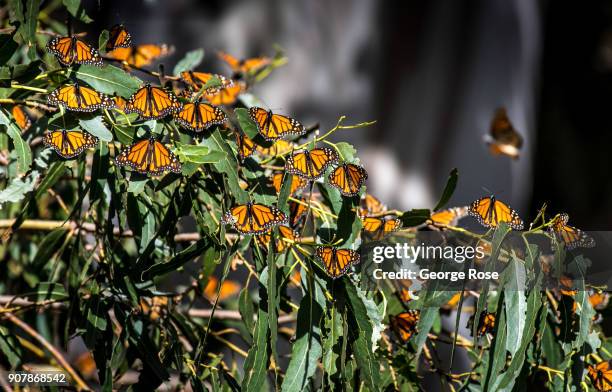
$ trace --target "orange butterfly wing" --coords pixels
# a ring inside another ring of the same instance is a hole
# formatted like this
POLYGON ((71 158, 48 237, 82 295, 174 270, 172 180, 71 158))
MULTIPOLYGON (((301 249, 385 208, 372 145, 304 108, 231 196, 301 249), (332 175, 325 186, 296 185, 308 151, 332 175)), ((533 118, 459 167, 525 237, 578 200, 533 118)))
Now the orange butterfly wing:
POLYGON ((334 279, 343 276, 351 265, 358 264, 360 260, 360 256, 356 251, 348 249, 340 249, 330 246, 317 247, 315 254, 316 258, 322 262, 328 274, 334 279))
POLYGON ((109 38, 106 47, 106 51, 110 51, 117 48, 129 48, 132 43, 130 34, 125 27, 121 24, 117 24, 112 27, 109 33, 109 38))
POLYGON ((302 135, 305 131, 303 125, 296 120, 292 118, 278 114, 274 114, 270 111, 257 107, 251 107, 249 110, 249 116, 256 124, 260 134, 268 141, 274 141, 287 135, 302 135))
POLYGON ((327 168, 338 162, 338 156, 336 152, 329 148, 316 148, 309 151, 307 150, 302 150, 295 152, 288 157, 285 164, 285 168, 287 172, 297 175, 308 180, 315 180, 321 177, 327 168))
POLYGON ((273 227, 282 224, 287 223, 287 219, 286 215, 275 207, 258 204, 248 203, 244 205, 239 205, 229 210, 224 216, 222 220, 223 224, 230 224, 239 232, 243 234, 262 234, 268 231, 273 227))
POLYGON ((47 99, 49 104, 58 106, 62 106, 69 110, 85 112, 92 112, 100 108, 109 109, 114 107, 114 103, 109 97, 90 88, 75 84, 60 86, 49 94, 47 99))
POLYGON ((363 167, 352 164, 348 164, 344 164, 339 166, 329 175, 328 179, 330 184, 338 189, 342 195, 352 197, 357 195, 368 176, 367 172, 363 167))
POLYGON ((225 113, 219 108, 206 103, 201 102, 197 102, 184 104, 181 110, 175 116, 176 121, 184 127, 197 132, 216 124, 216 125, 223 124, 227 118, 225 113))
POLYGON ((169 114, 174 113, 179 110, 181 106, 176 97, 173 93, 164 90, 164 89, 146 84, 137 91, 129 98, 124 111, 127 113, 138 113, 143 119, 159 119, 164 117, 169 114))
POLYGON ((86 64, 100 66, 104 64, 97 50, 84 42, 73 36, 74 37, 56 37, 49 41, 47 45, 47 50, 54 54, 60 63, 65 66, 70 66, 73 64, 86 64))
POLYGON ((25 130, 29 129, 32 124, 31 120, 25 111, 21 106, 15 105, 12 109, 12 115, 15 121, 19 127, 22 131, 27 131, 25 130))
POLYGON ((95 147, 98 143, 98 139, 94 136, 86 132, 61 130, 54 130, 52 131, 46 131, 43 137, 43 144, 48 147, 52 148, 56 153, 64 158, 72 158, 78 155, 86 149, 95 147))
POLYGON ((408 342, 412 336, 413 336, 418 332, 417 328, 418 322, 420 318, 420 311, 416 310, 409 310, 409 311, 401 313, 391 318, 391 326, 394 332, 399 339, 404 343, 408 342))
POLYGON ((480 224, 489 228, 496 228, 500 222, 506 222, 513 230, 522 230, 523 226, 523 222, 517 212, 504 203, 498 200, 496 200, 494 196, 488 196, 477 200, 472 203, 467 212, 472 216, 476 217, 480 224))
POLYGON ((181 165, 177 157, 166 147, 161 143, 151 138, 138 141, 129 147, 125 149, 117 156, 115 160, 118 165, 129 166, 141 173, 154 176, 158 176, 167 171, 171 171, 179 174, 181 170, 181 165))

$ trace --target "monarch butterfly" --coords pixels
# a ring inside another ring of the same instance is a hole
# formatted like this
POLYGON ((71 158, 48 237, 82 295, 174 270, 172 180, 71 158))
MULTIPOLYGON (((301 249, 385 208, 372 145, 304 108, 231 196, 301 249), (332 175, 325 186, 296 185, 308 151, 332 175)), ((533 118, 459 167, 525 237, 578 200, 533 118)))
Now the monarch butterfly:
POLYGON ((387 207, 379 200, 375 197, 370 194, 366 193, 361 200, 361 206, 359 212, 360 216, 373 215, 381 213, 387 210, 387 207))
POLYGON ((402 288, 399 294, 400 298, 403 302, 409 302, 414 300, 418 298, 415 294, 415 292, 411 290, 403 288, 402 288))
POLYGON ((288 135, 299 135, 304 134, 305 130, 303 125, 294 119, 283 115, 275 114, 270 110, 266 110, 259 107, 251 107, 249 110, 249 116, 256 124, 260 134, 268 141, 273 141, 288 135))
POLYGON ((180 74, 183 81, 194 89, 198 91, 201 89, 215 77, 221 82, 220 86, 214 87, 206 90, 210 92, 214 92, 217 87, 225 88, 234 84, 232 80, 225 77, 221 75, 210 73, 197 72, 191 71, 185 71, 180 74))
POLYGON ((594 291, 589 294, 589 301, 591 305, 594 309, 600 310, 606 308, 609 302, 610 297, 610 293, 606 292, 600 290, 596 290, 598 291, 594 291))
POLYGON ((212 89, 204 93, 205 99, 214 105, 230 105, 236 102, 238 96, 244 91, 245 87, 242 83, 233 83, 235 84, 225 87, 212 89))
POLYGON ((106 50, 107 52, 117 48, 128 48, 132 46, 131 36, 123 24, 115 24, 111 29, 109 33, 109 38, 106 45, 106 50))
POLYGON ((349 267, 360 262, 360 255, 356 251, 348 249, 340 249, 330 246, 324 246, 316 248, 315 255, 323 264, 328 274, 334 279, 338 278, 345 274, 349 267))
POLYGON ((116 96, 112 98, 112 100, 114 104, 115 109, 122 110, 120 111, 125 111, 125 109, 127 102, 123 97, 119 96, 116 96))
POLYGON ((12 115, 15 121, 19 127, 22 131, 27 131, 25 130, 29 129, 32 124, 32 122, 30 118, 22 107, 18 105, 14 105, 12 109, 12 115))
POLYGON ((287 223, 287 217, 283 212, 272 206, 268 206, 260 204, 249 203, 236 206, 226 212, 221 221, 225 224, 230 224, 239 232, 243 234, 262 234, 268 231, 273 227, 287 223))
POLYGON ((288 203, 289 207, 290 219, 290 224, 295 227, 308 210, 307 201, 303 198, 299 198, 300 202, 298 202, 291 200, 288 203))
POLYGON ((154 138, 150 138, 140 140, 125 149, 117 156, 115 160, 118 165, 125 166, 130 166, 138 172, 154 176, 159 176, 165 171, 171 171, 177 173, 181 173, 181 165, 177 157, 166 147, 154 138))
POLYGON ((227 119, 226 114, 219 108, 197 100, 197 101, 184 104, 180 110, 175 116, 176 121, 184 127, 196 132, 202 131, 204 129, 216 124, 223 124, 227 119))
POLYGON ((450 226, 453 227, 457 225, 458 220, 466 216, 468 212, 468 207, 455 207, 453 208, 445 209, 432 213, 430 217, 427 222, 427 224, 436 228, 443 229, 450 226))
POLYGON ((92 112, 100 108, 109 109, 114 107, 113 101, 107 96, 88 87, 80 86, 77 82, 73 85, 65 85, 59 87, 50 93, 47 99, 49 104, 62 106, 69 110, 85 112, 92 112))
POLYGON ((286 171, 288 172, 309 180, 315 180, 321 177, 328 167, 338 162, 338 156, 336 152, 329 148, 316 148, 311 150, 301 150, 294 152, 287 158, 285 166, 286 171))
MULTIPOLYGON (((297 191, 305 187, 309 182, 299 176, 291 175, 290 194, 293 194, 297 191)), ((280 192, 285 174, 281 172, 282 173, 275 173, 272 180, 273 186, 277 194, 280 192)))
POLYGON ((345 163, 339 166, 329 175, 328 179, 330 184, 340 190, 341 195, 352 197, 357 195, 368 176, 366 170, 362 167, 357 165, 345 163))
POLYGON ((94 136, 86 132, 62 130, 55 130, 51 131, 46 131, 43 137, 43 144, 55 150, 57 154, 64 158, 72 158, 78 155, 84 150, 95 147, 98 143, 98 139, 94 136))
POLYGON ((491 124, 489 135, 485 135, 485 141, 488 145, 492 155, 505 155, 515 159, 519 158, 519 153, 523 143, 523 138, 515 129, 511 123, 504 108, 500 108, 496 110, 494 118, 491 124))
MULTIPOLYGON (((280 253, 287 249, 291 246, 291 242, 295 242, 299 240, 299 233, 295 230, 288 226, 280 225, 279 228, 279 234, 280 238, 276 241, 275 246, 275 251, 280 253), (284 241, 289 240, 290 242, 284 241)), ((267 232, 256 236, 256 240, 261 247, 267 248, 272 238, 271 230, 267 232)))
POLYGON ((412 336, 414 336, 418 331, 417 327, 420 317, 420 311, 412 309, 406 312, 403 312, 391 318, 391 326, 394 332, 398 338, 404 343, 408 342, 412 336))
POLYGON ((363 229, 365 231, 373 234, 376 239, 379 239, 383 237, 387 234, 397 230, 401 227, 401 222, 398 218, 382 217, 367 217, 362 217, 363 229))
POLYGON ((612 372, 609 361, 603 361, 598 363, 595 366, 591 365, 587 366, 588 371, 588 375, 597 391, 607 392, 612 390, 612 372))
POLYGON ((555 237, 558 241, 563 243, 567 249, 573 249, 579 247, 589 248, 595 246, 595 242, 593 238, 589 236, 584 232, 574 227, 567 225, 569 218, 568 214, 562 213, 558 215, 551 221, 549 230, 555 237))
POLYGON ((469 215, 476 217, 480 224, 489 228, 496 228, 500 222, 506 222, 512 229, 519 230, 523 230, 523 222, 517 212, 504 203, 498 200, 496 200, 494 195, 481 198, 472 203, 468 210, 469 215))
POLYGON ((133 66, 139 68, 150 64, 157 59, 169 55, 174 49, 164 44, 145 44, 126 48, 122 47, 117 48, 107 53, 108 57, 114 60, 125 62, 128 66, 133 66))
POLYGON ((271 156, 283 155, 288 153, 292 151, 294 144, 288 141, 280 139, 278 140, 269 147, 257 146, 257 151, 259 151, 262 155, 271 156))
POLYGON ((218 55, 220 59, 227 63, 232 70, 237 73, 247 74, 256 72, 269 64, 272 61, 266 57, 259 57, 240 60, 233 56, 229 54, 223 52, 219 52, 218 55))
MULTIPOLYGON (((496 319, 494 313, 490 313, 487 311, 483 311, 480 315, 477 328, 477 335, 479 338, 489 333, 492 333, 495 326, 496 319)), ((473 315, 470 320, 472 324, 474 320, 474 316, 473 315)))
POLYGON ((219 289, 219 279, 214 276, 209 277, 203 293, 204 295, 209 301, 214 302, 217 297, 217 292, 219 297, 219 301, 224 301, 240 293, 241 286, 238 282, 231 280, 227 279, 222 282, 219 289))
POLYGON ((138 113, 143 119, 160 119, 171 113, 174 113, 179 110, 181 106, 174 94, 166 91, 160 87, 153 86, 146 84, 137 91, 129 98, 124 111, 127 113, 138 113))
POLYGON ((96 49, 90 46, 75 36, 68 36, 66 37, 56 37, 50 40, 47 46, 47 50, 55 55, 60 63, 65 66, 70 66, 73 64, 88 64, 98 66, 103 65, 102 59, 96 49))
POLYGON ((252 155, 255 150, 255 145, 253 141, 249 137, 242 133, 238 132, 236 135, 236 141, 238 149, 238 153, 241 160, 243 160, 252 155))
POLYGON ((444 306, 444 308, 449 309, 454 309, 457 305, 458 304, 460 299, 461 299, 461 292, 456 292, 458 293, 454 294, 444 306))

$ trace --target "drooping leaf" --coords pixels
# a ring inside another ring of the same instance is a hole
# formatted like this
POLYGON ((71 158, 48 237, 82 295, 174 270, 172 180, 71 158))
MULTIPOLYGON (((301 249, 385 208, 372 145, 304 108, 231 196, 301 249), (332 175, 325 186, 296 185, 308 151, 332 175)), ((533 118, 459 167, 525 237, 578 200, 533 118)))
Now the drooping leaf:
POLYGON ((33 190, 36 183, 39 177, 39 173, 37 171, 33 171, 30 175, 22 178, 16 178, 12 180, 8 187, 1 191, 0 192, 0 210, 4 203, 14 203, 24 199, 25 195, 33 190))
POLYGON ((81 65, 73 69, 72 73, 77 79, 85 82, 90 86, 100 92, 111 95, 116 94, 125 98, 130 97, 141 85, 142 81, 137 78, 130 75, 121 69, 111 65, 107 65, 101 67, 86 65, 81 65))
POLYGON ((182 71, 192 70, 198 66, 202 61, 204 57, 204 49, 197 49, 187 52, 185 55, 175 66, 172 73, 176 76, 179 76, 182 71))
POLYGON ((23 174, 29 170, 32 163, 32 153, 29 144, 22 139, 20 129, 8 114, 4 108, 0 108, 0 125, 5 125, 7 133, 12 140, 17 158, 17 165, 18 173, 23 174))
POLYGON ((111 132, 107 128, 100 116, 97 116, 92 118, 86 119, 85 118, 79 119, 79 123, 84 130, 97 137, 102 141, 107 142, 112 141, 113 136, 111 132))
POLYGON ((62 0, 64 5, 73 17, 85 23, 90 23, 93 21, 87 14, 83 6, 84 1, 78 0, 62 0))
POLYGON ((447 204, 455 190, 458 180, 458 171, 455 167, 450 173, 446 185, 438 202, 432 211, 437 211, 443 208, 447 204))
POLYGON ((252 139, 256 137, 259 133, 256 123, 250 118, 248 110, 243 108, 238 108, 234 110, 241 129, 248 137, 252 139))

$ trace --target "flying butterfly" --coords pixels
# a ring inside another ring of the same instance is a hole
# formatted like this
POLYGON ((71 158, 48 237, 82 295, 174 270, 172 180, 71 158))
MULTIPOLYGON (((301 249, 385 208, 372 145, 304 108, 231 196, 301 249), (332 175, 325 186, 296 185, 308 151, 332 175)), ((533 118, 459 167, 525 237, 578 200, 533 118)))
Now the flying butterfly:
POLYGON ((30 118, 24 109, 18 105, 14 105, 11 112, 13 118, 21 130, 24 131, 28 130, 32 124, 32 122, 30 118))
POLYGON ((123 24, 115 24, 110 30, 109 34, 109 38, 106 45, 106 52, 111 51, 117 48, 130 48, 132 44, 131 36, 123 24))
POLYGON ((204 94, 205 99, 209 102, 214 105, 230 105, 235 103, 238 97, 245 89, 244 84, 236 82, 232 85, 225 87, 211 89, 210 91, 206 91, 204 94))
POLYGON ((133 94, 129 99, 125 107, 125 113, 138 113, 143 119, 159 119, 164 117, 169 114, 177 112, 182 107, 174 94, 159 87, 146 84, 133 94))
POLYGON ((514 230, 523 230, 523 222, 517 212, 504 203, 496 199, 494 195, 486 197, 483 197, 473 202, 470 206, 468 210, 469 215, 474 216, 479 222, 482 225, 489 228, 496 228, 501 222, 505 222, 514 230))
POLYGON ((612 391, 612 372, 609 361, 603 361, 598 363, 594 366, 589 364, 587 368, 588 372, 588 375, 596 390, 602 392, 607 392, 612 391))
POLYGON ((387 207, 378 199, 372 195, 367 193, 361 198, 360 204, 359 215, 362 216, 373 215, 381 213, 387 210, 387 207))
POLYGON ((230 79, 218 74, 208 73, 189 71, 183 71, 180 75, 182 80, 196 91, 200 90, 206 85, 214 78, 216 78, 220 81, 220 85, 215 87, 207 88, 206 91, 213 92, 217 91, 215 89, 228 87, 233 86, 234 82, 230 79))
POLYGON ((249 117, 256 123, 259 133, 268 141, 274 141, 288 135, 302 135, 305 131, 304 126, 295 119, 279 114, 275 114, 270 110, 266 110, 259 107, 251 107, 249 110, 249 117))
POLYGON ((569 217, 567 213, 561 213, 554 218, 550 224, 549 231, 554 235, 557 240, 565 245, 565 248, 570 250, 579 247, 589 248, 595 246, 595 242, 594 239, 581 230, 568 225, 569 217))
POLYGON ((196 132, 199 132, 213 125, 219 125, 224 123, 227 119, 225 112, 219 108, 204 102, 198 99, 197 101, 184 104, 178 113, 174 116, 176 121, 184 127, 196 132))
POLYGON ((444 229, 448 227, 453 227, 457 225, 459 219, 460 219, 468 215, 468 207, 455 207, 437 211, 432 213, 426 223, 431 227, 438 229, 444 229))
POLYGON ((244 59, 240 60, 233 56, 224 52, 219 52, 218 54, 219 58, 229 65, 229 66, 235 73, 246 74, 254 73, 260 70, 264 67, 270 64, 271 60, 266 57, 260 57, 244 59))
MULTIPOLYGON (((282 225, 278 227, 279 231, 279 239, 275 243, 275 251, 280 253, 287 249, 291 246, 291 242, 295 242, 299 240, 299 233, 295 230, 288 226, 282 225)), ((267 249, 268 245, 272 239, 272 235, 271 231, 266 232, 266 233, 256 236, 256 240, 258 244, 262 247, 267 249)))
POLYGON ((322 262, 328 274, 334 279, 341 277, 345 274, 350 266, 360 263, 360 255, 356 251, 348 249, 341 249, 331 246, 321 246, 316 249, 315 254, 316 258, 322 262))
POLYGON ((362 218, 363 230, 373 235, 375 239, 380 239, 384 237, 384 236, 401 228, 401 222, 399 219, 392 217, 374 217, 366 216, 362 218))
POLYGON ((243 234, 262 234, 268 231, 275 226, 281 225, 287 223, 287 217, 283 212, 272 206, 267 206, 262 204, 246 203, 248 204, 239 205, 232 208, 223 216, 222 223, 226 224, 230 224, 239 232, 243 234))
POLYGON ((114 107, 114 102, 106 95, 98 92, 92 88, 81 86, 77 82, 73 85, 68 85, 60 86, 49 94, 47 100, 50 105, 62 106, 69 110, 85 112, 92 112, 98 109, 109 109, 114 107))
POLYGON ((56 37, 50 40, 47 46, 47 50, 55 55, 60 63, 65 66, 70 66, 74 64, 86 64, 98 66, 102 66, 103 64, 102 60, 97 50, 75 36, 68 36, 66 37, 56 37))
POLYGON ((406 312, 403 312, 391 318, 390 322, 393 330, 397 337, 404 343, 408 342, 412 336, 413 336, 418 332, 417 327, 420 317, 420 311, 412 309, 406 312))
POLYGON ((238 151, 241 161, 252 155, 255 150, 255 144, 246 134, 242 133, 236 133, 236 142, 238 147, 238 151))
POLYGON ((334 170, 329 176, 328 179, 330 184, 338 189, 342 195, 352 197, 357 195, 368 176, 366 170, 360 166, 348 163, 344 163, 336 168, 334 170))
POLYGON ((492 155, 505 155, 514 159, 518 159, 523 142, 523 138, 516 130, 511 123, 506 112, 505 108, 498 108, 495 113, 494 117, 491 124, 489 134, 485 136, 485 141, 488 145, 492 155))
POLYGON ((94 136, 86 132, 62 130, 49 130, 44 133, 43 140, 44 145, 51 148, 56 151, 57 154, 64 158, 72 158, 78 155, 86 149, 95 147, 98 143, 98 139, 94 136))
POLYGON ((115 160, 118 165, 125 166, 130 166, 138 172, 154 176, 158 176, 162 174, 166 171, 171 171, 177 173, 181 173, 181 165, 177 157, 165 146, 154 138, 150 138, 140 140, 125 149, 117 156, 115 160))
MULTIPOLYGON (((297 191, 305 187, 309 182, 304 179, 295 175, 290 175, 291 179, 290 191, 290 195, 294 194, 297 191)), ((275 190, 277 194, 280 192, 285 174, 281 172, 273 174, 272 183, 275 190)))
POLYGON ((325 172, 328 167, 338 162, 338 154, 330 148, 325 147, 323 148, 317 148, 310 150, 301 150, 294 152, 288 156, 285 165, 286 172, 297 175, 308 180, 315 180, 321 177, 325 172))
POLYGON ((128 66, 132 66, 139 68, 150 64, 154 61, 160 58, 168 55, 172 53, 173 48, 163 44, 146 44, 129 47, 119 47, 107 53, 108 58, 126 63, 128 66))

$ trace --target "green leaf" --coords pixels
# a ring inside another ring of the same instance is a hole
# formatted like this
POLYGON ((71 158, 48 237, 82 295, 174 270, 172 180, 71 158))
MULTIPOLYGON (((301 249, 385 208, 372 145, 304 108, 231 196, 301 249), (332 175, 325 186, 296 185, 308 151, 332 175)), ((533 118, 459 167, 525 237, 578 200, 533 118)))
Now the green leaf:
POLYGON ((248 137, 252 139, 256 137, 259 133, 259 131, 256 124, 250 117, 248 109, 242 108, 238 108, 234 110, 241 129, 248 137))
POLYGON ((506 362, 506 341, 507 343, 506 314, 501 307, 503 307, 502 303, 505 292, 502 290, 498 300, 495 325, 493 332, 493 339, 489 350, 485 353, 481 369, 483 390, 492 390, 488 387, 497 379, 500 372, 503 368, 506 362))
POLYGON ((399 218, 402 222, 403 227, 412 227, 417 226, 425 222, 429 219, 431 215, 431 211, 428 209, 413 209, 403 213, 399 218))
POLYGON ((197 49, 192 51, 187 52, 185 56, 175 65, 173 72, 174 76, 180 76, 180 73, 184 71, 192 70, 198 66, 202 61, 204 57, 204 49, 197 49))
POLYGON ((40 183, 36 189, 35 198, 38 199, 44 194, 46 194, 47 190, 53 186, 64 174, 66 170, 66 164, 62 161, 58 161, 53 163, 47 171, 45 176, 40 183))
POLYGON ((10 203, 14 203, 19 201, 23 199, 27 193, 31 192, 34 188, 36 181, 38 180, 39 174, 37 171, 33 171, 30 175, 22 178, 16 178, 11 181, 7 188, 1 191, 0 192, 0 209, 3 204, 8 202, 10 203))
POLYGON ((6 131, 10 138, 12 139, 17 157, 17 167, 18 173, 23 174, 27 172, 32 164, 32 153, 29 145, 22 138, 20 129, 4 108, 0 108, 0 124, 6 126, 6 131))
POLYGON ((197 145, 179 144, 175 152, 182 163, 190 162, 198 164, 217 163, 221 162, 227 156, 226 152, 222 150, 210 151, 208 146, 202 145, 197 145))
POLYGON ((121 69, 111 65, 107 65, 101 67, 86 65, 81 65, 73 69, 70 76, 75 75, 77 79, 84 81, 90 86, 100 92, 107 94, 116 94, 126 98, 132 95, 142 84, 141 80, 130 75, 121 69))
POLYGON ((519 342, 525 327, 527 306, 525 293, 526 287, 526 274, 524 264, 513 255, 508 265, 504 271, 504 283, 505 295, 504 295, 507 324, 507 342, 506 350, 514 355, 519 348, 516 342, 519 342))
POLYGON ((440 198, 438 202, 432 211, 437 211, 445 206, 448 202, 452 196, 455 190, 458 180, 458 171, 455 167, 450 173, 446 185, 440 198))
POLYGON ((112 141, 113 137, 112 133, 108 130, 106 126, 102 120, 101 116, 97 116, 92 118, 86 119, 79 119, 79 123, 82 128, 94 136, 105 142, 109 142, 112 141))
POLYGON ((339 357, 340 348, 338 346, 343 333, 342 320, 342 316, 338 314, 335 307, 331 308, 330 316, 325 318, 325 325, 326 333, 323 339, 323 348, 322 346, 323 353, 322 364, 328 379, 327 381, 331 384, 331 377, 337 373, 338 369, 336 365, 339 357))
POLYGON ((354 163, 356 162, 357 158, 356 159, 357 152, 353 145, 350 144, 346 142, 340 142, 335 144, 336 148, 339 150, 340 154, 344 160, 345 162, 354 163))
POLYGON ((11 367, 11 370, 16 369, 21 363, 21 347, 16 338, 15 334, 13 333, 7 328, 3 326, 0 326, 0 350, 8 361, 11 367))
POLYGON ((62 2, 72 16, 85 23, 89 23, 93 21, 86 13, 83 7, 83 1, 79 0, 63 0, 62 2))
POLYGON ((251 334, 253 333, 254 323, 254 308, 252 300, 248 289, 248 285, 246 285, 241 291, 239 298, 239 310, 243 321, 248 332, 251 334))
POLYGON ((296 339, 292 346, 292 350, 291 357, 282 386, 282 392, 297 392, 307 390, 310 383, 310 379, 315 373, 318 362, 322 355, 322 347, 320 342, 321 336, 321 332, 319 326, 322 315, 322 310, 320 304, 313 299, 308 292, 302 299, 299 306, 297 318, 296 339))
POLYGON ((100 52, 104 52, 106 51, 106 47, 109 39, 109 34, 110 34, 108 30, 104 29, 100 34, 98 40, 98 48, 100 52))
POLYGON ((47 263, 51 260, 54 253, 58 251, 60 243, 63 241, 68 231, 64 228, 57 228, 48 233, 43 239, 38 246, 37 252, 32 261, 32 265, 36 270, 40 269, 43 265, 47 263))
POLYGON ((419 355, 424 345, 428 335, 434 323, 439 316, 439 307, 426 307, 421 310, 419 321, 417 326, 418 332, 414 339, 414 343, 417 348, 417 355, 419 355))
POLYGON ((68 294, 62 285, 52 282, 40 282, 33 293, 29 293, 26 297, 33 301, 40 302, 47 300, 57 300, 66 299, 68 296, 68 294))
POLYGON ((246 392, 258 392, 264 390, 264 385, 266 378, 268 363, 268 350, 269 326, 268 313, 264 310, 260 308, 258 312, 257 322, 254 333, 253 344, 249 350, 248 355, 244 363, 245 374, 242 383, 242 390, 246 392))
POLYGON ((14 40, 12 34, 0 34, 0 64, 7 64, 9 60, 14 54, 18 48, 18 44, 14 40))
POLYGON ((351 311, 347 313, 355 328, 351 328, 352 333, 358 335, 353 342, 353 349, 357 363, 361 372, 362 378, 368 388, 373 391, 380 391, 380 365, 374 354, 374 325, 368 314, 368 308, 363 300, 364 296, 363 293, 359 293, 360 289, 344 279, 343 283, 351 311))
POLYGON ((37 56, 35 48, 36 46, 36 36, 37 22, 40 4, 40 0, 26 0, 26 9, 24 25, 20 29, 25 42, 29 46, 28 52, 28 56, 30 60, 34 60, 37 56))

